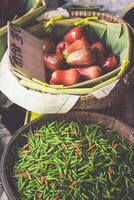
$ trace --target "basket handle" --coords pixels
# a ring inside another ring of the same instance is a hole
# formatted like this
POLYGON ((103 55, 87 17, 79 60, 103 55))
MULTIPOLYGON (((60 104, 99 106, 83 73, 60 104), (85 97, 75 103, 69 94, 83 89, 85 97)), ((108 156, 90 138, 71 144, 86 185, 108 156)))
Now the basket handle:
POLYGON ((90 17, 97 16, 99 19, 104 20, 115 23, 124 23, 126 22, 118 17, 114 16, 113 16, 109 14, 101 12, 92 11, 86 10, 71 10, 73 11, 69 11, 70 15, 70 17, 90 17))

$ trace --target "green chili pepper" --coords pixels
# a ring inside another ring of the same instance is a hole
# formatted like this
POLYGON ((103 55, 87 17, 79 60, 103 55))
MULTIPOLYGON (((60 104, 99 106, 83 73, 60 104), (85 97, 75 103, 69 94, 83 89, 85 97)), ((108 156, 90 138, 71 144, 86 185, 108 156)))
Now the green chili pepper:
POLYGON ((38 200, 52 200, 56 195, 59 199, 68 200, 78 200, 76 199, 84 200, 89 199, 93 200, 104 199, 108 199, 112 200, 117 199, 131 199, 134 189, 134 180, 133 176, 134 166, 134 145, 130 144, 110 130, 102 127, 101 123, 96 125, 88 124, 85 125, 81 123, 73 121, 64 121, 59 122, 57 121, 53 122, 49 121, 44 125, 34 131, 29 130, 28 134, 24 136, 26 140, 26 146, 24 146, 18 150, 18 154, 19 158, 14 168, 13 178, 17 185, 17 189, 20 194, 20 200, 26 199, 31 200, 37 199, 38 200), (18 177, 17 174, 24 174, 28 174, 28 180, 22 177, 18 177), (25 147, 29 151, 24 152, 25 147), (42 135, 37 135, 37 133, 42 135))

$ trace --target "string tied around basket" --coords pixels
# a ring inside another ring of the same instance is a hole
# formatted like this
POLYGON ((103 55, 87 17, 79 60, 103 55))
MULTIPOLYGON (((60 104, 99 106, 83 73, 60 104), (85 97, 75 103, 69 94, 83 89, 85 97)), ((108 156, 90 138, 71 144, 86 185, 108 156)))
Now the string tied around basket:
POLYGON ((43 82, 37 79, 33 78, 32 80, 36 83, 41 85, 42 87, 41 93, 42 91, 42 93, 46 93, 47 88, 48 89, 50 90, 53 89, 51 90, 55 89, 59 89, 63 88, 63 85, 52 85, 45 82, 43 82))
POLYGON ((123 56, 125 57, 123 58, 121 68, 118 74, 117 75, 118 78, 122 77, 126 71, 127 70, 127 66, 130 65, 130 62, 127 56, 123 56))
POLYGON ((90 22, 88 21, 97 20, 98 20, 98 16, 91 16, 89 17, 85 17, 87 18, 77 20, 74 24, 76 26, 83 24, 86 24, 90 22))
POLYGON ((45 23, 44 22, 44 27, 47 28, 50 26, 54 25, 56 22, 57 21, 63 19, 63 16, 55 16, 55 17, 50 19, 50 20, 45 23))

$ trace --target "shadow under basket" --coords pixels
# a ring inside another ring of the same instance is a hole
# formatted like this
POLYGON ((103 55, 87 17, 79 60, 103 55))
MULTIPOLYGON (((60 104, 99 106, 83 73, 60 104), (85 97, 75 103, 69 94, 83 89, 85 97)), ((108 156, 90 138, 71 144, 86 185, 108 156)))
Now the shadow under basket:
MULTIPOLYGON (((130 54, 130 65, 131 65, 128 72, 122 77, 111 92, 106 97, 99 99, 92 95, 87 95, 81 96, 73 108, 73 109, 88 110, 92 110, 108 108, 118 103, 125 94, 128 89, 133 83, 134 79, 133 80, 134 74, 134 66, 133 68, 134 62, 132 55, 133 49, 134 47, 131 47, 130 54)), ((97 16, 99 19, 114 23, 121 23, 121 24, 125 23, 130 29, 130 35, 132 40, 134 40, 133 37, 133 28, 128 23, 121 19, 117 17, 104 13, 91 11, 71 11, 70 14, 71 17, 83 17, 81 18, 88 17, 97 16)))
POLYGON ((84 124, 94 124, 101 123, 101 125, 114 131, 115 133, 120 135, 127 140, 132 143, 134 143, 134 129, 133 129, 124 123, 113 118, 109 116, 93 112, 85 112, 75 111, 71 111, 65 114, 60 114, 46 115, 33 121, 25 126, 24 126, 19 130, 15 133, 11 140, 6 147, 3 154, 1 162, 1 177, 4 189, 7 195, 9 200, 18 200, 17 192, 13 182, 12 179, 12 174, 14 165, 18 158, 18 156, 17 152, 18 148, 25 144, 25 138, 22 136, 28 134, 29 129, 30 130, 37 130, 37 128, 39 128, 43 125, 45 125, 47 121, 60 121, 67 120, 76 121, 80 122, 84 124))

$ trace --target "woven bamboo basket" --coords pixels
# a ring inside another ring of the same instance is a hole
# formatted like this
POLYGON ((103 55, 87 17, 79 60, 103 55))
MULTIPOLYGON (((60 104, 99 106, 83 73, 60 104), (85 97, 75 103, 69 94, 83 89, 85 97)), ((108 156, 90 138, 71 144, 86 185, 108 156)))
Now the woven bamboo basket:
MULTIPOLYGON (((111 22, 115 24, 117 23, 120 24, 124 24, 128 27, 129 27, 130 32, 129 30, 128 42, 130 47, 129 52, 129 61, 131 66, 129 68, 125 74, 119 81, 111 92, 106 97, 99 99, 93 96, 92 94, 86 95, 81 96, 75 105, 72 109, 74 110, 78 109, 83 110, 92 110, 106 108, 110 107, 120 101, 123 96, 125 96, 126 92, 128 89, 133 83, 134 68, 133 65, 133 58, 131 54, 132 54, 133 50, 132 43, 134 38, 133 37, 133 30, 129 24, 123 20, 117 17, 115 17, 105 13, 96 12, 92 11, 70 11, 70 19, 74 19, 90 17, 94 17, 94 16, 98 17, 98 19, 108 22, 111 22)), ((39 31, 36 29, 40 29, 43 28, 44 22, 42 22, 34 25, 31 25, 31 27, 29 22, 29 26, 26 27, 26 30, 38 36, 37 32, 39 31)))
MULTIPOLYGON (((110 93, 109 95, 103 98, 99 99, 98 99, 92 95, 88 96, 89 95, 81 96, 80 98, 77 102, 73 109, 79 109, 90 110, 106 108, 110 107, 115 104, 119 102, 123 97, 128 89, 128 87, 131 87, 133 83, 134 69, 133 64, 134 66, 134 61, 132 55, 133 49, 131 52, 130 58, 131 56, 131 68, 128 73, 127 73, 123 76, 115 87, 110 93)), ((125 23, 129 26, 133 36, 133 29, 128 23, 121 19, 105 13, 101 13, 92 11, 71 11, 70 14, 71 17, 83 17, 98 16, 99 18, 100 19, 105 20, 109 22, 118 23, 125 23)), ((133 46, 132 48, 134 48, 133 46)))
MULTIPOLYGON (((122 19, 118 17, 113 16, 106 13, 104 13, 93 11, 82 10, 80 11, 70 11, 70 19, 79 19, 89 17, 99 17, 97 18, 106 22, 110 22, 116 24, 124 24, 128 27, 129 31, 128 39, 129 47, 129 61, 130 65, 128 70, 124 73, 126 74, 122 76, 119 81, 116 85, 106 97, 101 98, 97 98, 91 94, 81 96, 72 109, 75 110, 77 109, 82 110, 94 110, 99 109, 108 108, 117 103, 125 96, 126 92, 131 85, 133 84, 134 68, 133 66, 134 62, 132 54, 133 50, 134 47, 131 45, 133 41, 133 28, 126 22, 122 19)), ((41 29, 42 25, 42 23, 38 23, 40 24, 34 26, 27 29, 29 32, 35 34, 37 37, 38 35, 38 30, 41 29)))
POLYGON ((19 130, 15 133, 11 140, 6 147, 3 154, 1 162, 1 176, 3 185, 9 200, 17 200, 17 195, 16 190, 11 178, 12 174, 13 168, 18 157, 17 154, 17 149, 25 144, 25 140, 23 136, 23 135, 28 133, 29 130, 35 130, 45 124, 48 120, 54 121, 58 121, 69 120, 82 122, 84 124, 88 124, 90 123, 95 124, 100 122, 103 126, 108 128, 112 130, 116 133, 120 135, 130 142, 134 144, 134 138, 133 133, 134 135, 134 130, 130 127, 124 123, 113 118, 109 116, 93 112, 79 111, 71 111, 65 114, 60 114, 46 115, 31 122, 24 126, 19 130))

